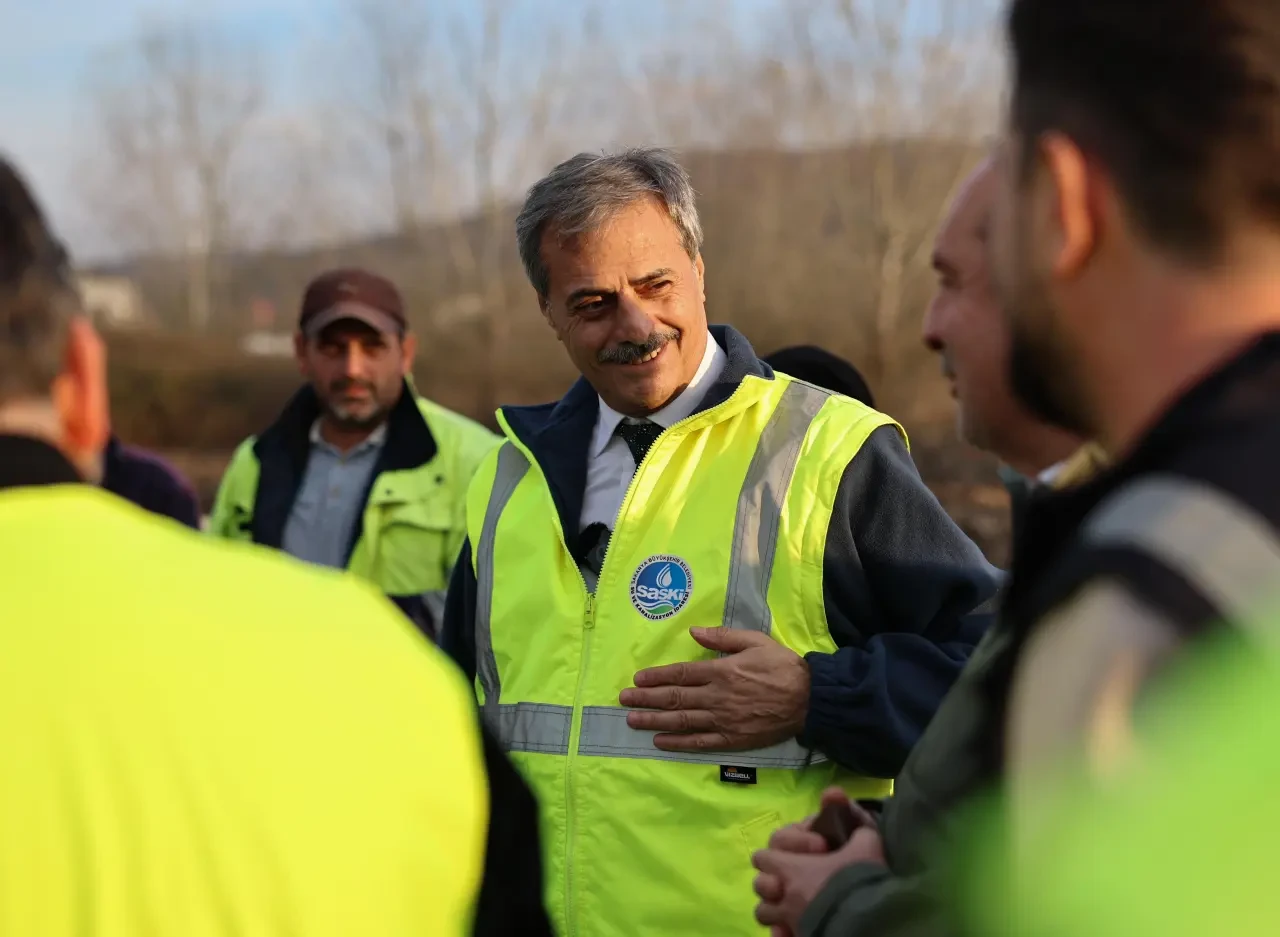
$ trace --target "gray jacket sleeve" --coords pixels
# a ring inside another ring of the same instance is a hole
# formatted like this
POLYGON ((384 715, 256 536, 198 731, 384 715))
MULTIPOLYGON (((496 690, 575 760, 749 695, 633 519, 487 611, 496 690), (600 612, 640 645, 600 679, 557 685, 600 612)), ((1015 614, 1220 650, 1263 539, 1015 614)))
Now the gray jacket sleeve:
POLYGON ((839 650, 834 654, 807 654, 811 677, 810 708, 801 741, 850 769, 872 777, 894 778, 992 620, 991 609, 1003 576, 950 518, 921 479, 897 430, 887 426, 876 430, 845 470, 829 525, 823 569, 825 607, 829 631, 839 650))
POLYGON ((798 937, 955 937, 956 931, 954 920, 938 897, 939 889, 920 877, 897 877, 881 865, 857 864, 845 868, 836 873, 806 910, 802 918, 798 937))

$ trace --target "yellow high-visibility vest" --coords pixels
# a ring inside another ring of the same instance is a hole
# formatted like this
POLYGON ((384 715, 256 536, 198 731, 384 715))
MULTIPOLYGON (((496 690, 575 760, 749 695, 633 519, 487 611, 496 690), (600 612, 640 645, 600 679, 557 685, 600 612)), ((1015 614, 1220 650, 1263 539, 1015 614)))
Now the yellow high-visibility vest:
MULTIPOLYGON (((430 592, 444 593, 465 536, 464 514, 465 494, 476 466, 500 441, 484 427, 419 396, 414 400, 438 445, 437 457, 413 469, 381 472, 372 485, 368 500, 363 509, 361 531, 346 568, 390 595, 413 595, 430 592)), ((227 539, 250 540, 260 475, 255 436, 239 445, 222 480, 208 525, 208 532, 227 539)))
POLYGON ((207 538, 88 485, 9 488, 0 492, 0 742, 5 754, 0 790, 0 934, 47 937, 169 935, 287 937, 468 935, 481 873, 487 814, 487 794, 475 702, 465 679, 373 587, 343 573, 299 564, 269 549, 207 538))
POLYGON ((651 733, 629 729, 619 695, 641 668, 713 656, 691 638, 689 626, 761 630, 797 653, 836 651, 826 623, 822 577, 828 525, 843 472, 874 429, 894 422, 859 403, 778 374, 774 380, 749 375, 727 401, 667 428, 640 465, 623 502, 593 594, 570 553, 546 482, 533 456, 502 420, 509 440, 481 466, 468 496, 468 528, 477 583, 477 687, 486 719, 540 797, 549 909, 565 937, 756 935, 750 857, 778 827, 813 812, 824 787, 841 783, 857 796, 883 796, 890 782, 856 777, 793 740, 752 752, 686 755, 655 749, 651 733))

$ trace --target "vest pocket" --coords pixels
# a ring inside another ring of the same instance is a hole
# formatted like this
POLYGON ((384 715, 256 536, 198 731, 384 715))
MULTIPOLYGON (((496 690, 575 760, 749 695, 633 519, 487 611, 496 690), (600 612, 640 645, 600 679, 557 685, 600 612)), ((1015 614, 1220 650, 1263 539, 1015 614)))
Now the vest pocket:
POLYGON ((254 517, 252 504, 236 503, 230 509, 230 528, 228 532, 232 537, 247 540, 251 539, 253 534, 252 530, 254 517))
POLYGON ((445 555, 452 523, 452 516, 448 506, 435 499, 429 501, 407 501, 380 504, 374 578, 385 591, 400 594, 410 594, 447 588, 446 570, 453 560, 445 555))
POLYGON ((780 815, 776 812, 770 812, 757 818, 742 826, 739 831, 742 838, 746 857, 749 865, 752 854, 766 847, 771 836, 782 824, 780 815))
POLYGON ((383 512, 383 529, 390 529, 400 526, 424 530, 447 530, 451 527, 452 517, 449 505, 439 503, 439 498, 431 501, 405 501, 385 503, 380 505, 383 512))

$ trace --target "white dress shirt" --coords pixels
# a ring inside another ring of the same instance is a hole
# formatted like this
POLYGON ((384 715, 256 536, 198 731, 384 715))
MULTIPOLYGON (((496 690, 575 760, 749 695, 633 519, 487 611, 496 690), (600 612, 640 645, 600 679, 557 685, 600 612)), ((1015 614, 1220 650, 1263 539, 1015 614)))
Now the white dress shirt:
MULTIPOLYGON (((579 529, 584 529, 594 523, 601 522, 613 530, 621 505, 636 469, 635 461, 626 443, 615 432, 617 427, 626 417, 611 408, 601 398, 591 445, 588 454, 587 479, 579 529)), ((649 415, 647 419, 666 428, 692 415, 709 389, 723 372, 727 356, 709 333, 703 358, 696 373, 686 388, 663 408, 649 415)))

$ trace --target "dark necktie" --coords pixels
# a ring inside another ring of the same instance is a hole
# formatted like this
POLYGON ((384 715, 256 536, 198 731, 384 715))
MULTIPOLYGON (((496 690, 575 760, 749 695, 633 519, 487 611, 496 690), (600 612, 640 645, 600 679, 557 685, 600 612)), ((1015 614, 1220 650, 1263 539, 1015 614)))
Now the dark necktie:
POLYGON ((629 422, 625 420, 617 425, 616 432, 626 443, 638 467, 653 444, 662 433, 664 428, 660 425, 648 420, 629 422))
MULTIPOLYGON (((605 524, 596 522, 590 525, 582 531, 579 537, 577 559, 580 565, 584 566, 590 570, 594 577, 598 578, 610 538, 611 532, 605 524)), ((593 585, 590 590, 595 592, 593 585)))

